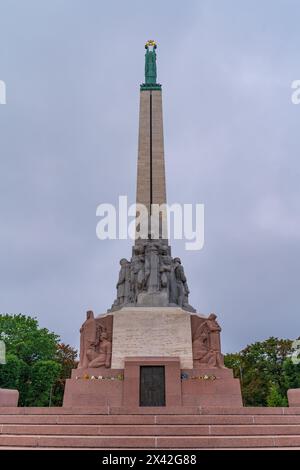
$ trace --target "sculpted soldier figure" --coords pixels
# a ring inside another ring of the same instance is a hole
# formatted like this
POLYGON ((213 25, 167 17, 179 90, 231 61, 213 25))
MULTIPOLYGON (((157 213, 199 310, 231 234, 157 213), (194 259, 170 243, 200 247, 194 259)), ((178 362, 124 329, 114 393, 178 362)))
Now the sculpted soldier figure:
POLYGON ((134 248, 134 255, 131 261, 131 283, 133 302, 136 303, 138 294, 143 290, 145 282, 145 265, 144 246, 141 244, 134 248))
POLYGON ((120 260, 120 262, 121 268, 119 273, 119 277, 117 285, 117 305, 122 305, 130 302, 130 296, 131 292, 130 285, 130 262, 126 259, 124 258, 120 260))
POLYGON ((167 290, 169 295, 169 302, 171 302, 171 297, 170 293, 171 287, 170 279, 172 268, 172 258, 168 253, 168 246, 166 245, 162 245, 160 249, 160 283, 163 290, 167 290))
POLYGON ((169 247, 165 241, 155 239, 151 240, 144 240, 134 246, 131 262, 124 258, 120 260, 120 270, 117 286, 117 297, 109 311, 113 311, 118 309, 125 305, 143 305, 143 301, 148 302, 145 293, 149 295, 163 293, 162 301, 164 306, 168 305, 173 306, 177 305, 186 310, 191 312, 195 311, 188 301, 189 291, 187 281, 180 258, 172 258, 169 247), (138 295, 143 293, 143 297, 138 295))
POLYGON ((154 240, 146 245, 145 254, 145 282, 146 290, 151 293, 159 291, 159 252, 160 245, 159 241, 154 241, 154 240))
POLYGON ((185 275, 183 265, 182 267, 180 258, 174 258, 174 270, 177 287, 177 304, 181 307, 185 306, 184 305, 185 300, 187 297, 189 292, 187 284, 187 280, 185 275))
POLYGON ((161 285, 163 288, 167 288, 169 284, 169 273, 171 272, 172 258, 168 256, 168 247, 164 245, 160 247, 160 271, 161 285))

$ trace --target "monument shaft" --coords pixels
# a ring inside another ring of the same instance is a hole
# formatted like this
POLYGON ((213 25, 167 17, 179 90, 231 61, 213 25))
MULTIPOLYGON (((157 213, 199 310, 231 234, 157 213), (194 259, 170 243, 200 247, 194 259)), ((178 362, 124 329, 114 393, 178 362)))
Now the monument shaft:
POLYGON ((137 188, 136 200, 138 204, 144 204, 151 213, 151 204, 166 204, 166 198, 165 168, 164 155, 163 128, 162 105, 162 94, 161 90, 141 90, 140 95, 139 137, 138 151, 137 188))
MULTIPOLYGON (((154 220, 155 213, 153 209, 153 204, 161 206, 166 204, 166 186, 164 152, 163 124, 162 101, 162 94, 161 87, 152 76, 148 77, 146 73, 145 80, 145 84, 141 85, 140 98, 139 131, 138 153, 136 202, 145 206, 147 210, 148 220, 148 238, 168 238, 167 229, 167 216, 164 211, 157 213, 157 219, 154 220), (152 236, 156 227, 156 235, 152 236)), ((147 65, 150 54, 154 54, 151 58, 151 63, 156 60, 156 56, 155 51, 147 51, 146 56, 146 71, 152 68, 147 65)))

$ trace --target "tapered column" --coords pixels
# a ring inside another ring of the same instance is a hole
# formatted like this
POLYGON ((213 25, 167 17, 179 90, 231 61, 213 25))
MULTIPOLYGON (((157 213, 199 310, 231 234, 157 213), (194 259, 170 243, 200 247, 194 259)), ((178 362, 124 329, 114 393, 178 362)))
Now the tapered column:
MULTIPOLYGON (((166 192, 165 173, 164 152, 163 129, 162 98, 162 94, 161 90, 157 90, 141 89, 140 96, 139 136, 138 153, 137 184, 137 193, 136 198, 137 204, 142 204, 146 206, 149 216, 154 212, 153 204, 161 205, 166 203, 166 192)), ((160 215, 160 237, 161 239, 162 227, 164 223, 165 234, 167 234, 166 227, 166 215, 160 215)), ((149 219, 149 232, 151 232, 151 224, 149 219)))

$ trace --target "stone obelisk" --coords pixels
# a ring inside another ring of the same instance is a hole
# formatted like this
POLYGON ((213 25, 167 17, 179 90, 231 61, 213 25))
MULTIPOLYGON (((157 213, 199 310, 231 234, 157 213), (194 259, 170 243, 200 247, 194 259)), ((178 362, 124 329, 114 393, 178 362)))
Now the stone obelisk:
POLYGON ((154 41, 148 41, 145 46, 146 50, 145 59, 145 81, 140 87, 139 139, 138 144, 137 185, 136 204, 143 204, 147 209, 148 217, 148 234, 149 238, 163 238, 167 239, 167 221, 165 212, 160 214, 158 236, 151 236, 151 230, 153 222, 153 217, 151 225, 151 215, 153 215, 153 204, 161 206, 166 204, 166 192, 163 131, 162 96, 161 85, 157 83, 156 55, 156 45, 154 41))
POLYGON ((138 148, 137 177, 137 191, 136 198, 137 206, 136 229, 136 236, 130 262, 123 258, 120 262, 121 267, 117 287, 117 296, 110 311, 115 311, 127 306, 162 307, 179 307, 186 311, 195 312, 188 299, 189 291, 183 267, 179 258, 172 258, 168 240, 166 198, 166 186, 164 152, 162 100, 162 93, 161 86, 157 81, 156 52, 156 43, 151 40, 146 42, 145 65, 145 81, 140 87, 139 135, 138 148), (144 225, 144 230, 139 229, 144 225))

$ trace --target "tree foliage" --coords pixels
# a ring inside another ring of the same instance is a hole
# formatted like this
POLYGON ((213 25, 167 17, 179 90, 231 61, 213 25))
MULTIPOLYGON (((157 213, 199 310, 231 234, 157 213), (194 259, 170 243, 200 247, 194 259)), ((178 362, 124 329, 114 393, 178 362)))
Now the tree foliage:
POLYGON ((24 386, 26 382, 28 375, 29 366, 21 359, 19 359, 16 355, 12 354, 7 354, 6 359, 6 364, 0 364, 0 386, 3 388, 11 388, 16 389, 20 391, 20 393, 24 392, 24 386))
POLYGON ((66 378, 70 378, 72 369, 76 368, 78 364, 77 357, 77 351, 69 345, 62 343, 58 344, 57 343, 56 359, 61 368, 60 376, 54 385, 52 393, 52 397, 51 401, 52 405, 59 406, 62 404, 66 378))
POLYGON ((55 361, 49 360, 45 361, 36 361, 32 366, 30 372, 30 386, 28 389, 27 399, 26 402, 27 406, 50 406, 53 392, 53 388, 59 377, 61 370, 61 365, 55 361))
POLYGON ((0 387, 18 389, 20 393, 20 399, 19 404, 23 406, 49 406, 49 404, 60 406, 62 403, 65 380, 70 377, 71 369, 76 367, 76 359, 77 351, 68 345, 60 344, 60 337, 45 328, 39 328, 37 319, 23 315, 0 315, 0 339, 6 343, 6 364, 0 364, 0 387))
POLYGON ((287 398, 285 397, 281 394, 277 385, 273 383, 274 384, 271 384, 269 388, 269 392, 266 399, 268 408, 269 407, 277 407, 286 406, 288 405, 287 398))
POLYGON ((59 336, 50 332, 45 328, 40 328, 37 320, 38 319, 19 314, 15 315, 4 314, 6 315, 0 315, 0 339, 4 340, 7 352, 15 355, 27 363, 30 364, 38 360, 51 360, 55 358, 57 344, 59 340, 59 336))
POLYGON ((287 389, 300 386, 300 366, 292 362, 291 357, 293 349, 291 340, 281 339, 271 337, 264 341, 251 344, 238 353, 225 355, 225 365, 233 370, 234 376, 240 378, 244 404, 248 406, 286 406, 287 402, 287 389))

